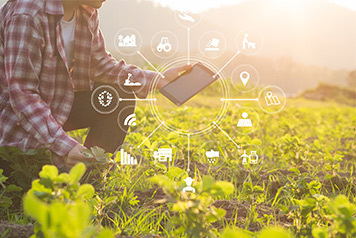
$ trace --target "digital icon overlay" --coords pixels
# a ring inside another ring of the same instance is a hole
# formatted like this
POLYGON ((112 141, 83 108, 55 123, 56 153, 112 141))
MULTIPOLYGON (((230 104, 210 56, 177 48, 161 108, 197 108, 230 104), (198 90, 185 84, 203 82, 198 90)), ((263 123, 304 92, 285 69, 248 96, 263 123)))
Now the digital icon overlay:
POLYGON ((172 46, 170 42, 169 43, 169 38, 167 37, 162 37, 160 42, 158 46, 156 48, 158 52, 162 52, 163 51, 167 53, 171 52, 172 48, 172 46))
POLYGON ((244 118, 240 119, 239 120, 237 126, 238 127, 252 127, 252 123, 251 119, 247 118, 248 117, 248 113, 244 112, 243 111, 242 117, 244 118))
POLYGON ((137 165, 138 163, 137 159, 136 159, 131 155, 128 153, 123 150, 125 149, 121 149, 120 151, 121 161, 121 165, 137 165))
POLYGON ((259 74, 256 68, 251 65, 247 64, 241 64, 236 67, 233 71, 231 77, 232 84, 235 89, 241 92, 245 93, 250 92, 256 89, 259 83, 260 79, 260 78, 259 74))
POLYGON ((208 161, 209 163, 214 164, 219 157, 219 151, 209 150, 211 151, 206 152, 206 157, 207 155, 208 161))
POLYGON ((242 164, 244 165, 251 164, 255 165, 258 164, 259 155, 258 157, 257 152, 258 151, 251 151, 249 156, 248 154, 247 156, 246 151, 246 150, 244 150, 244 152, 242 156, 241 155, 242 160, 242 164))
POLYGON ((107 85, 102 85, 93 90, 91 94, 91 104, 94 110, 99 113, 102 114, 109 114, 114 112, 118 107, 120 102, 119 101, 119 97, 120 97, 117 91, 114 87, 107 85))
POLYGON ((273 95, 274 94, 270 91, 269 90, 266 94, 265 99, 267 106, 278 105, 280 105, 280 101, 278 97, 279 96, 273 95))
POLYGON ((244 72, 241 72, 240 76, 241 82, 242 82, 245 87, 248 82, 250 78, 250 74, 246 71, 242 71, 244 72))
POLYGON ((154 151, 154 156, 153 156, 156 160, 157 158, 159 162, 163 162, 172 161, 172 149, 170 148, 159 148, 158 151, 154 151))
POLYGON ((218 51, 220 50, 219 46, 220 42, 220 40, 216 38, 211 38, 213 39, 209 40, 208 44, 206 46, 205 51, 218 51))
POLYGON ((138 125, 136 123, 136 114, 131 114, 125 118, 124 125, 127 126, 134 126, 138 125))
POLYGON ((98 97, 99 102, 101 106, 106 107, 110 106, 110 103, 111 105, 113 99, 113 95, 111 93, 106 91, 105 89, 104 91, 99 94, 98 97))
POLYGON ((118 38, 118 46, 121 47, 137 47, 136 40, 136 35, 134 34, 130 35, 126 35, 125 38, 123 35, 119 35, 118 38))
POLYGON ((130 73, 129 72, 127 79, 125 81, 124 86, 128 86, 133 87, 142 86, 142 84, 138 82, 135 83, 131 81, 131 79, 133 75, 130 73))
MULTIPOLYGON (((198 47, 202 58, 191 56, 192 40, 190 33, 192 27, 196 26, 201 20, 201 15, 188 12, 177 12, 176 17, 177 22, 187 29, 187 40, 183 46, 187 46, 187 57, 178 57, 157 68, 140 50, 142 43, 142 39, 139 34, 132 29, 118 32, 115 46, 128 55, 138 54, 157 74, 151 85, 151 98, 147 99, 118 98, 122 101, 136 100, 138 101, 150 101, 152 111, 159 124, 136 148, 139 149, 144 146, 146 141, 161 127, 187 137, 188 142, 187 171, 175 181, 176 185, 176 190, 180 195, 190 193, 195 195, 184 195, 189 199, 197 196, 202 190, 196 187, 203 183, 195 181, 200 177, 194 177, 190 169, 190 140, 192 135, 202 135, 208 131, 215 129, 225 134, 230 141, 238 148, 238 159, 246 169, 254 169, 259 166, 247 166, 261 164, 264 158, 259 150, 251 148, 243 148, 243 154, 239 154, 242 148, 228 134, 221 123, 227 110, 227 101, 240 101, 235 104, 240 109, 232 113, 233 129, 239 133, 246 134, 252 133, 258 129, 259 121, 256 111, 243 108, 242 103, 246 102, 259 104, 262 110, 268 107, 276 107, 271 113, 279 112, 285 106, 285 98, 278 92, 264 89, 260 91, 258 98, 252 98, 247 95, 256 95, 256 93, 246 94, 240 98, 230 98, 228 86, 224 77, 225 68, 240 54, 249 56, 257 54, 263 46, 263 38, 259 31, 252 28, 246 28, 241 30, 236 39, 237 49, 234 55, 218 67, 214 66, 208 61, 206 72, 210 71, 212 79, 218 79, 216 83, 220 83, 222 90, 221 107, 219 112, 210 123, 204 123, 205 127, 198 127, 194 125, 187 128, 181 128, 181 120, 177 125, 166 119, 167 115, 160 112, 155 103, 162 99, 154 96, 160 79, 164 78, 162 72, 168 68, 185 64, 191 64, 195 61, 205 63, 204 59, 215 59, 223 56, 227 48, 227 42, 223 34, 215 31, 208 31, 199 36, 198 47)), ((233 87, 245 93, 256 89, 259 82, 259 74, 253 66, 240 64, 236 66, 231 78, 233 87)), ((158 58, 173 58, 177 52, 179 44, 176 36, 168 31, 162 31, 156 33, 151 40, 151 50, 158 58)), ((224 147, 215 142, 209 142, 199 147, 199 160, 213 170, 222 165, 227 157, 224 147)), ((165 147, 171 145, 166 143, 160 145, 154 144, 154 148, 149 149, 150 156, 160 162, 169 162, 173 160, 173 149, 165 147)), ((137 126, 135 110, 124 113, 120 112, 118 118, 124 126, 137 126)), ((107 91, 102 91, 100 97, 103 103, 99 104, 103 107, 108 107, 114 103, 115 95, 107 91)), ((138 161, 130 154, 121 149, 121 164, 128 165, 137 165, 138 161)), ((122 85, 129 87, 142 86, 130 72, 122 85)), ((178 158, 176 153, 174 159, 178 158)))
POLYGON ((192 187, 193 180, 194 182, 195 180, 190 177, 188 177, 185 179, 184 180, 186 183, 186 187, 184 187, 182 191, 183 193, 190 192, 195 193, 196 191, 194 187, 192 187))

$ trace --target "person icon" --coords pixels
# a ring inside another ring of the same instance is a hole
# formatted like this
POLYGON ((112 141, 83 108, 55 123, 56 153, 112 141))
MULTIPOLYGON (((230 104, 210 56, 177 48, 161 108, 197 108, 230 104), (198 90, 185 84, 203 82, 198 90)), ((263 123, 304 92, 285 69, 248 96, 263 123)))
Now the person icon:
POLYGON ((245 112, 243 112, 242 115, 243 119, 239 119, 237 126, 238 127, 252 127, 252 123, 251 119, 246 118, 248 117, 248 114, 245 112))
POLYGON ((131 82, 131 80, 130 80, 133 75, 130 73, 129 72, 128 77, 125 81, 124 86, 141 86, 142 84, 138 82, 136 83, 131 82))
POLYGON ((248 49, 253 48, 251 49, 256 49, 256 43, 250 42, 249 42, 247 38, 248 38, 248 34, 246 33, 244 36, 243 43, 242 41, 243 45, 243 49, 247 49, 246 48, 248 49))
POLYGON ((183 193, 190 192, 195 193, 195 188, 194 188, 191 186, 193 181, 195 180, 190 177, 188 177, 185 179, 184 180, 186 183, 187 187, 183 188, 183 193))

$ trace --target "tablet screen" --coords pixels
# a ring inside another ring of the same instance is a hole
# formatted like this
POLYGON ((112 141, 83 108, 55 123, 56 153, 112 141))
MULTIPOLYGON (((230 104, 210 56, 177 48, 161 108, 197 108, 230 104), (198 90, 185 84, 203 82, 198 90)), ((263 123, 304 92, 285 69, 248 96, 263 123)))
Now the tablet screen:
POLYGON ((174 103, 179 106, 183 104, 212 83, 217 80, 218 77, 214 78, 213 79, 214 73, 202 64, 201 63, 197 63, 189 70, 185 72, 180 76, 165 86, 159 91, 174 103))

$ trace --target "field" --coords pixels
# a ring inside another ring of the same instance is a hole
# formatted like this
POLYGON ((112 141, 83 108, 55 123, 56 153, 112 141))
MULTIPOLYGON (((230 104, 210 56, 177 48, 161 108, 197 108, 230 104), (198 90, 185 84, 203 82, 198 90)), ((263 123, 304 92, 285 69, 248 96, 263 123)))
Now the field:
MULTIPOLYGON (((123 147, 140 162, 138 167, 121 166, 119 152, 113 161, 96 147, 87 152, 88 157, 94 156, 97 162, 84 175, 84 164, 78 164, 69 174, 61 174, 52 166, 43 167, 38 179, 30 185, 31 172, 36 173, 36 167, 27 160, 41 158, 45 164, 47 156, 46 152, 32 150, 27 153, 1 148, 1 155, 23 163, 8 180, 0 175, 1 192, 0 201, 3 223, 0 227, 3 237, 28 237, 34 230, 38 237, 243 237, 312 237, 316 238, 337 237, 356 237, 356 116, 355 107, 335 102, 312 101, 301 98, 288 98, 286 109, 277 114, 263 113, 254 103, 243 104, 255 110, 259 116, 259 126, 255 132, 247 135, 236 130, 235 112, 242 104, 230 103, 219 126, 242 148, 238 148, 217 126, 208 133, 190 138, 180 135, 160 127, 152 136, 145 140, 159 125, 146 102, 139 102, 137 112, 137 128, 132 128, 123 147), (260 150, 260 164, 243 166, 240 161, 243 145, 258 146, 260 150), (203 159, 207 141, 225 158, 222 163, 210 165, 203 159), (159 148, 173 148, 173 160, 162 164, 153 155, 159 148), (180 190, 185 186, 183 179, 189 176, 194 178, 195 195, 188 195, 180 190), (10 180, 24 189, 9 185, 10 180), (21 205, 24 193, 24 213, 21 205)), ((187 106, 174 111, 166 104, 158 105, 162 115, 172 124, 187 130, 204 127, 219 110, 220 102, 208 93, 200 96, 187 106)), ((80 141, 84 141, 85 129, 71 134, 80 141)))

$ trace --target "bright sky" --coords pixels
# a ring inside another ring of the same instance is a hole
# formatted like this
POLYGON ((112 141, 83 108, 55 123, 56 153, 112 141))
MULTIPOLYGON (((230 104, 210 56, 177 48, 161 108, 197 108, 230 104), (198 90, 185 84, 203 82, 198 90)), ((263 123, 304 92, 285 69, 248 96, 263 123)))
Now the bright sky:
MULTIPOLYGON (((158 3, 165 7, 167 6, 173 9, 178 10, 186 10, 190 11, 195 12, 203 11, 212 8, 217 8, 223 5, 233 5, 238 4, 245 1, 250 1, 248 0, 149 0, 158 3)), ((343 7, 349 8, 351 10, 356 11, 356 0, 324 0, 327 1, 332 2, 339 5, 343 7)), ((286 0, 284 1, 297 2, 301 0, 299 0, 286 0)))

